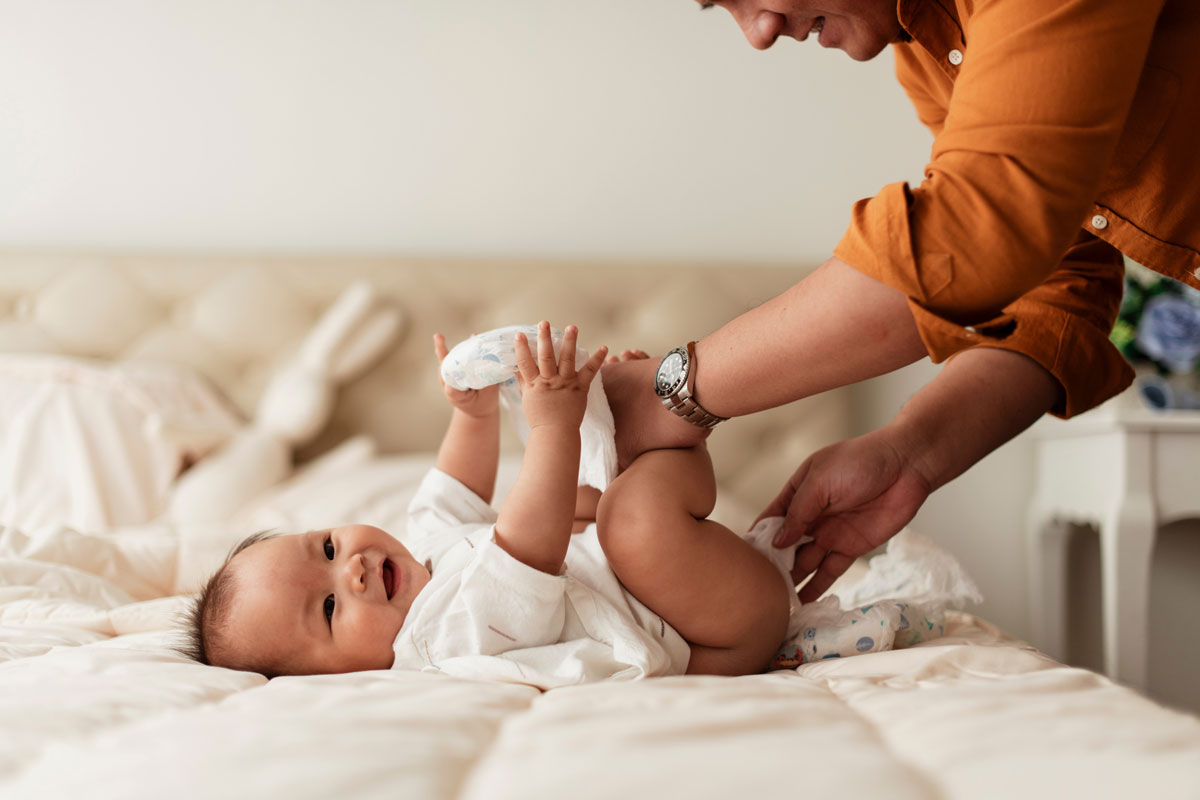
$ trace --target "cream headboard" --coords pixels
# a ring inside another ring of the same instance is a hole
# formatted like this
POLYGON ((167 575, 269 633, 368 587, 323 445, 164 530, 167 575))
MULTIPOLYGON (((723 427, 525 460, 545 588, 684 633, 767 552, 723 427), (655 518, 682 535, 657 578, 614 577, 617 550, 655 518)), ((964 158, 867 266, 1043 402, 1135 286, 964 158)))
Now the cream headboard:
MULTIPOLYGON (((451 344, 473 333, 504 325, 547 318, 556 325, 578 324, 584 346, 640 347, 655 355, 674 345, 701 336, 795 282, 805 273, 803 267, 706 265, 655 263, 584 263, 382 258, 207 257, 0 254, 0 352, 54 352, 106 359, 147 358, 189 364, 208 376, 248 413, 275 364, 287 357, 320 313, 352 279, 365 278, 404 313, 404 327, 393 354, 363 378, 343 390, 333 424, 300 456, 311 457, 353 433, 371 434, 384 452, 436 450, 449 412, 437 385, 431 335, 440 330, 451 344)), ((709 440, 721 488, 754 508, 767 503, 806 454, 849 433, 844 393, 832 392, 787 407, 725 423, 709 440)))

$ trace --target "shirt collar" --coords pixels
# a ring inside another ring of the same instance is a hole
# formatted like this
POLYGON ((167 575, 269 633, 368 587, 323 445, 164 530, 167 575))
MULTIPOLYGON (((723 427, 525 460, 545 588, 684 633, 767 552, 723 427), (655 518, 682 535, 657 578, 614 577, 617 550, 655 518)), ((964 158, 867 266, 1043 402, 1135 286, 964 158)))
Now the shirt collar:
POLYGON ((956 77, 959 67, 947 61, 947 54, 952 50, 966 50, 966 45, 957 10, 952 2, 935 0, 898 0, 897 11, 899 22, 915 43, 927 51, 949 76, 956 77))

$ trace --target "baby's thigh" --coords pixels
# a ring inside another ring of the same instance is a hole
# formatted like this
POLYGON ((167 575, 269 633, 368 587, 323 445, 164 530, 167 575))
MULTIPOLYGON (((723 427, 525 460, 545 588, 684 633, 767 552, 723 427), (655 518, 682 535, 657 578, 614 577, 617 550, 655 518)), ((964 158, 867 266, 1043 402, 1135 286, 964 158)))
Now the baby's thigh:
POLYGON ((713 521, 693 517, 678 505, 678 497, 655 490, 655 481, 630 481, 622 486, 620 477, 602 498, 598 516, 598 534, 610 563, 621 582, 641 601, 671 624, 690 644, 706 648, 737 649, 744 655, 740 660, 758 666, 737 671, 756 671, 766 665, 785 634, 789 607, 788 588, 781 574, 766 558, 729 529, 713 521))

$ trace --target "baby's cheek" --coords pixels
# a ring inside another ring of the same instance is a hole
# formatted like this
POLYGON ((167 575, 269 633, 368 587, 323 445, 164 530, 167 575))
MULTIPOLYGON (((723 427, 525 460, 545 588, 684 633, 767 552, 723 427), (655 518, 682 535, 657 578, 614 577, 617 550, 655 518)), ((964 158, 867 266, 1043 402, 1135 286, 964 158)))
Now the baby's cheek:
POLYGON ((389 661, 393 657, 392 650, 393 645, 403 625, 405 614, 397 613, 395 609, 387 609, 385 613, 379 614, 370 624, 371 638, 375 646, 386 650, 389 655, 389 661))

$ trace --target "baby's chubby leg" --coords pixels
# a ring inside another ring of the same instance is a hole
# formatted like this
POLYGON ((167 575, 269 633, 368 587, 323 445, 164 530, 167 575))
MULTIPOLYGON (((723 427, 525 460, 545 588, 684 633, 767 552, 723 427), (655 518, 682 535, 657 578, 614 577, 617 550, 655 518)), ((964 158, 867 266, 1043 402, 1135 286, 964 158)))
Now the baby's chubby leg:
POLYGON ((693 646, 688 673, 747 674, 764 670, 785 635, 789 610, 788 590, 778 571, 768 560, 726 527, 705 518, 715 503, 715 481, 707 450, 702 447, 650 451, 639 456, 601 495, 597 516, 599 540, 618 578, 635 596, 669 623, 693 646))
POLYGON ((592 523, 596 521, 598 503, 601 496, 601 491, 591 486, 577 486, 576 498, 575 517, 571 533, 581 533, 592 523))

